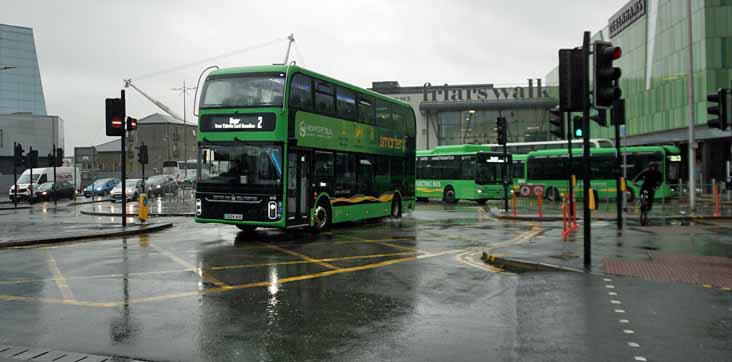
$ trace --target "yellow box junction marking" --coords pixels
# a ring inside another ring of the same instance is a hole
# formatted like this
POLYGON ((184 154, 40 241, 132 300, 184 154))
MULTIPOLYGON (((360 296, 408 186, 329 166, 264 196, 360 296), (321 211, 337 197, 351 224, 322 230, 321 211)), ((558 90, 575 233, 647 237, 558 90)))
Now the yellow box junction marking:
POLYGON ((57 263, 55 259, 50 252, 47 252, 47 262, 50 270, 54 278, 56 284, 62 295, 64 301, 71 301, 75 300, 74 295, 67 283, 65 278, 58 267, 57 263))
POLYGON ((181 258, 169 251, 158 246, 154 244, 149 245, 160 253, 165 256, 182 266, 187 270, 191 270, 204 280, 221 288, 228 288, 229 286, 225 283, 219 280, 211 275, 202 268, 198 268, 181 258))
POLYGON ((276 250, 280 252, 300 258, 306 261, 314 263, 322 266, 326 268, 336 270, 341 268, 336 266, 308 256, 291 250, 274 245, 260 243, 270 249, 276 250))

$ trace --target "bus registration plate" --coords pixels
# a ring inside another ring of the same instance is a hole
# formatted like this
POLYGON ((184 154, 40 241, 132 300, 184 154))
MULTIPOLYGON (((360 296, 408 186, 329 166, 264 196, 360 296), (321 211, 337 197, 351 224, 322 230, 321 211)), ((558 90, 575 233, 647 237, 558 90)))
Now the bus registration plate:
POLYGON ((243 214, 224 214, 224 219, 231 220, 243 220, 243 214))

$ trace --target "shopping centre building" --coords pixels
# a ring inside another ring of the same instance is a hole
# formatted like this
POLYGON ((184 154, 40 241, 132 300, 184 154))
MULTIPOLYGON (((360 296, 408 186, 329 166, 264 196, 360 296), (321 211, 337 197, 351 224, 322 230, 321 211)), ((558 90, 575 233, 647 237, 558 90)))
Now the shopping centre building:
POLYGON ((430 149, 440 145, 446 145, 471 143, 482 144, 496 142, 496 120, 499 114, 509 119, 508 142, 541 141, 550 139, 548 124, 548 109, 557 104, 556 87, 546 87, 541 79, 527 79, 526 84, 515 86, 500 86, 492 84, 434 85, 427 83, 421 86, 401 86, 395 81, 373 82, 371 90, 391 96, 411 104, 416 114, 417 132, 417 150, 430 149))
MULTIPOLYGON (((624 142, 629 145, 676 144, 682 148, 685 165, 688 146, 688 128, 690 117, 688 83, 690 50, 692 59, 693 103, 695 114, 695 139, 698 144, 697 157, 697 179, 707 183, 713 178, 719 180, 725 177, 725 161, 730 159, 730 131, 724 132, 707 128, 707 108, 706 95, 720 88, 732 88, 732 1, 720 0, 693 0, 690 20, 686 1, 676 0, 631 0, 614 14, 610 14, 607 26, 593 34, 592 39, 609 41, 622 48, 622 57, 615 63, 623 70, 620 83, 626 104, 626 135, 624 142), (691 21, 692 46, 689 47, 689 21, 691 21)), ((614 138, 614 130, 593 125, 590 135, 594 138, 614 138)), ((546 76, 547 85, 557 85, 557 67, 546 76)), ((577 45, 581 44, 582 34, 577 32, 577 45)))

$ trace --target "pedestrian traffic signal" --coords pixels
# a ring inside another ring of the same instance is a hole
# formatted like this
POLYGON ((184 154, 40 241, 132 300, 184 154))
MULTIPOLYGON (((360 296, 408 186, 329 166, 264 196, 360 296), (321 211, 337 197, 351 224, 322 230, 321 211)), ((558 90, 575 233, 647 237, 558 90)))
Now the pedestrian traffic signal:
POLYGON ((125 109, 125 105, 121 98, 109 98, 105 100, 106 112, 106 136, 122 136, 124 129, 125 109))
POLYGON ((579 116, 575 116, 573 120, 573 134, 575 138, 581 138, 583 135, 584 121, 583 117, 579 116))
POLYGON ((599 125, 603 127, 608 127, 606 110, 604 109, 597 109, 597 113, 589 118, 591 118, 591 119, 599 125))
POLYGON ((624 99, 617 99, 613 104, 611 112, 611 125, 625 125, 625 103, 624 99))
POLYGON ((557 106, 550 109, 549 112, 550 117, 549 121, 550 125, 550 131, 552 135, 559 139, 563 139, 566 137, 566 133, 564 125, 564 121, 562 116, 563 114, 559 106, 557 106))
POLYGON ((613 61, 619 59, 622 54, 621 48, 613 46, 611 42, 595 41, 593 51, 594 66, 593 91, 594 104, 595 108, 607 108, 612 106, 614 100, 621 98, 622 92, 618 86, 617 82, 621 75, 621 69, 613 66, 613 61))
POLYGON ((497 142, 500 145, 505 145, 507 142, 507 121, 505 117, 498 117, 496 122, 497 142))
POLYGON ((139 121, 135 118, 127 116, 127 131, 133 131, 137 129, 137 121, 139 121))
POLYGON ((146 145, 143 144, 139 146, 138 153, 138 162, 143 165, 148 163, 148 149, 146 145))
POLYGON ((57 148, 56 151, 55 160, 56 162, 55 163, 56 167, 60 167, 63 166, 64 151, 63 148, 57 148))
POLYGON ((730 109, 728 109, 728 104, 727 99, 730 93, 729 89, 720 88, 714 93, 707 94, 707 101, 709 103, 707 110, 707 114, 716 118, 708 119, 707 123, 710 128, 717 128, 721 130, 725 130, 728 128, 729 124, 730 109))
POLYGON ((17 167, 21 167, 24 165, 25 161, 23 155, 24 151, 21 144, 16 143, 14 147, 14 165, 17 167))

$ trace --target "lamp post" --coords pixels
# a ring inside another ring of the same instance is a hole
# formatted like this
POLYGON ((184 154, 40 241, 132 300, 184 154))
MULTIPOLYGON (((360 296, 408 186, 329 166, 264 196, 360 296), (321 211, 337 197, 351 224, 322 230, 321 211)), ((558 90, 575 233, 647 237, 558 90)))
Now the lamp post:
POLYGON ((185 167, 184 172, 184 177, 187 177, 188 160, 187 149, 187 125, 186 118, 187 120, 186 107, 186 93, 190 90, 198 89, 195 87, 186 87, 185 79, 181 88, 174 88, 171 90, 180 91, 183 96, 183 145, 184 143, 183 159, 185 167))

